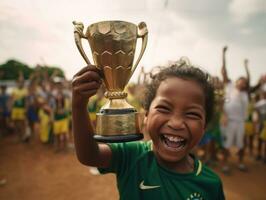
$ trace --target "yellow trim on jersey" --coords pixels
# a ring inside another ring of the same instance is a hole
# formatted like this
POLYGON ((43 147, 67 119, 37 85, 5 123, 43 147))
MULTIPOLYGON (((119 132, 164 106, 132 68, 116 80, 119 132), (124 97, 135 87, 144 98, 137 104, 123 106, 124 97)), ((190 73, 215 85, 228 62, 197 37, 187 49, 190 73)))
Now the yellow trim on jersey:
POLYGON ((198 168, 196 174, 197 177, 201 172, 202 170, 202 164, 200 160, 198 160, 198 165, 199 163, 198 168))
POLYGON ((147 141, 147 142, 150 148, 150 151, 153 151, 153 144, 152 140, 151 140, 147 141))

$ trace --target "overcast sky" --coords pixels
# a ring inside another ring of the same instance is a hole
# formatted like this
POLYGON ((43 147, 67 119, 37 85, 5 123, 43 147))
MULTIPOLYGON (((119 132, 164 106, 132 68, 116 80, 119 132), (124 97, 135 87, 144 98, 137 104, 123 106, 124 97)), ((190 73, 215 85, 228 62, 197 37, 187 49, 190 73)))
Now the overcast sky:
MULTIPOLYGON (((224 44, 229 46, 227 59, 229 76, 234 79, 244 74, 243 61, 245 57, 249 59, 253 84, 266 70, 266 0, 154 0, 74 0, 56 0, 0 0, 0 63, 4 63, 8 59, 15 58, 31 66, 44 63, 61 67, 70 79, 85 63, 74 44, 72 20, 84 22, 85 28, 92 23, 104 20, 125 20, 137 24, 142 21, 146 22, 149 32, 148 46, 139 66, 145 66, 145 70, 149 71, 153 66, 165 64, 170 60, 176 60, 183 55, 190 58, 191 62, 204 68, 214 75, 220 74, 221 60, 221 51, 224 44)), ((88 43, 83 39, 83 45, 89 57, 91 57, 88 43)), ((137 70, 134 81, 139 70, 137 70)))

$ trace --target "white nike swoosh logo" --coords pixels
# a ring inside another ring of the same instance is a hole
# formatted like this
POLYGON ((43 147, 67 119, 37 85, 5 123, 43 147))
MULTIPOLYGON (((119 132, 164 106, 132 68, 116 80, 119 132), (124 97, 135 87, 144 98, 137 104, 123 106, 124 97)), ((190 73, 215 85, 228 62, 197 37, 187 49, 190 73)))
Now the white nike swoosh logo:
POLYGON ((143 190, 158 188, 162 186, 154 186, 144 185, 144 180, 140 183, 139 188, 143 190))

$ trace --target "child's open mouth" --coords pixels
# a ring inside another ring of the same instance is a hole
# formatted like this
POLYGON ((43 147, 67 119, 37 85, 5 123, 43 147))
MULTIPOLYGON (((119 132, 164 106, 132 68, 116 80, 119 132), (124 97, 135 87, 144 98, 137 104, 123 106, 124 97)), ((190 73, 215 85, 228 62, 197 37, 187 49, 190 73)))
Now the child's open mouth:
POLYGON ((163 142, 165 146, 171 150, 178 151, 182 149, 186 146, 187 141, 186 139, 179 136, 167 135, 162 135, 164 134, 160 135, 160 138, 162 142, 163 142))

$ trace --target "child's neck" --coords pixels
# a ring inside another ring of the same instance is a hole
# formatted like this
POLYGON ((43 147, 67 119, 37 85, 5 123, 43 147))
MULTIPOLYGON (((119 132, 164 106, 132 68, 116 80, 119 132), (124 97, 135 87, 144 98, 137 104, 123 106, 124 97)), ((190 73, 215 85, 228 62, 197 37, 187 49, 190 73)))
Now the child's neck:
POLYGON ((175 172, 180 173, 189 173, 194 171, 194 159, 189 155, 187 155, 182 159, 176 162, 171 162, 163 160, 157 155, 156 156, 157 160, 160 165, 167 168, 168 169, 175 172))

